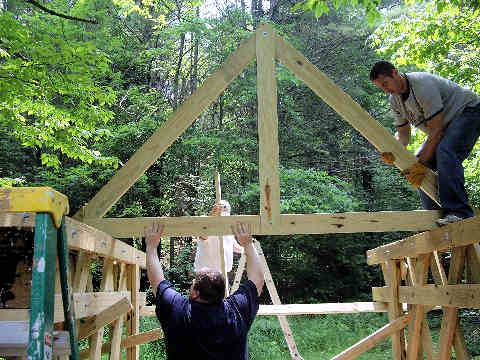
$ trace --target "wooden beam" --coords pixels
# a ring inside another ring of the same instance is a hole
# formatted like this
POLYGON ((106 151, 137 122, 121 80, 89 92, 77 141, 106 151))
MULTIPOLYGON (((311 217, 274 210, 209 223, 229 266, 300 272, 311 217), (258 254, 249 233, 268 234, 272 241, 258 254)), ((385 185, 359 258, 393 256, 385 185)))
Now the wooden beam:
POLYGON ((277 105, 277 88, 275 72, 275 32, 272 26, 268 24, 263 24, 258 29, 256 33, 257 82, 258 116, 259 154, 260 209, 260 214, 262 226, 275 228, 280 223, 280 195, 279 162, 278 126, 277 105))
POLYGON ((99 218, 105 215, 108 211, 118 200, 170 146, 196 119, 229 85, 245 68, 253 59, 255 55, 255 35, 253 35, 227 58, 220 68, 209 77, 170 117, 165 124, 154 133, 133 155, 128 161, 94 197, 84 208, 78 211, 75 217, 94 218, 99 218))
MULTIPOLYGON (((163 332, 160 327, 156 329, 150 330, 139 334, 130 336, 126 338, 121 341, 121 348, 123 349, 127 348, 127 349, 131 347, 136 346, 163 338, 163 332)), ((107 353, 111 351, 112 345, 111 343, 106 343, 102 345, 101 353, 107 353)), ((80 352, 79 359, 87 359, 89 356, 89 348, 80 352)))
POLYGON ((163 338, 163 332, 161 328, 156 328, 158 329, 155 329, 140 333, 135 335, 129 336, 123 340, 122 339, 121 347, 124 348, 129 348, 153 341, 163 338))
MULTIPOLYGON (((390 132, 388 131, 347 94, 335 84, 332 80, 309 61, 299 52, 277 35, 276 40, 276 53, 277 59, 285 65, 314 92, 330 106, 373 145, 380 153, 385 152, 392 152, 395 157, 395 164, 399 169, 404 170, 412 166, 417 160, 413 154, 406 150, 404 146, 394 138, 390 132)), ((436 175, 430 170, 422 184, 422 188, 434 201, 439 202, 436 175)))
POLYGON ((413 257, 435 251, 442 251, 457 247, 468 245, 479 242, 480 232, 480 216, 476 216, 471 218, 436 229, 412 236, 396 242, 389 244, 367 251, 367 263, 370 265, 377 264, 389 259, 397 259, 409 256, 413 257))
POLYGON ((126 313, 132 309, 130 301, 126 296, 117 302, 112 305, 101 312, 95 315, 91 318, 85 323, 81 324, 78 335, 78 339, 80 340, 93 334, 98 330, 113 322, 118 318, 126 313))
MULTIPOLYGON (((146 254, 123 242, 114 238, 105 232, 97 229, 91 226, 66 216, 65 222, 67 238, 70 249, 90 252, 102 257, 112 258, 111 259, 130 264, 138 264, 141 268, 146 268, 146 254)), ((35 213, 0 213, 0 227, 7 227, 16 226, 23 227, 34 227, 35 223, 35 213)))
MULTIPOLYGON (((433 285, 410 287, 412 286, 399 286, 399 298, 402 303, 426 305, 433 306, 438 306, 464 308, 480 308, 480 285, 476 284, 460 284, 456 285, 448 285, 444 287, 433 285)), ((390 290, 386 287, 372 287, 373 301, 387 302, 391 302, 391 297, 388 293, 390 290)))
POLYGON ((246 257, 244 253, 242 253, 242 254, 238 262, 238 263, 231 291, 233 293, 238 290, 245 269, 246 263, 246 257))
POLYGON ((405 328, 405 327, 409 321, 409 315, 405 315, 388 324, 378 330, 364 339, 353 345, 341 353, 331 359, 332 360, 347 360, 354 359, 372 348, 379 343, 385 340, 387 337, 392 335, 405 328))
MULTIPOLYGON (((401 281, 401 275, 399 261, 395 260, 388 260, 382 264, 382 270, 385 281, 388 287, 389 293, 391 300, 388 304, 388 315, 390 323, 403 316, 403 307, 400 302, 398 294, 401 281)), ((392 356, 393 360, 405 360, 405 341, 403 329, 401 329, 391 334, 392 348, 392 356)))
POLYGON ((200 235, 204 236, 217 235, 226 235, 231 233, 230 227, 238 221, 252 226, 253 234, 258 235, 320 234, 369 232, 420 231, 429 230, 434 227, 434 221, 440 216, 438 211, 417 210, 418 211, 349 212, 345 213, 291 214, 280 215, 280 222, 276 228, 262 226, 259 215, 235 215, 226 217, 206 216, 162 217, 85 219, 84 221, 93 227, 100 229, 113 236, 121 238, 138 237, 143 235, 144 227, 150 225, 155 221, 160 222, 165 225, 165 236, 183 236, 200 235))
MULTIPOLYGON (((128 317, 127 324, 127 336, 137 335, 139 331, 139 325, 140 311, 139 309, 141 300, 138 293, 140 284, 140 270, 138 265, 128 265, 127 271, 128 277, 128 287, 132 294, 131 301, 133 308, 128 317)), ((139 346, 134 346, 127 349, 127 360, 139 360, 139 346)))
MULTIPOLYGON (((458 313, 457 307, 451 303, 442 309, 443 311, 443 315, 439 339, 439 360, 449 360, 451 357, 451 352, 454 342, 455 334, 458 322, 457 312, 458 313)), ((457 284, 461 279, 465 264, 465 247, 453 249, 450 263, 448 279, 448 284, 457 284)), ((474 300, 479 309, 480 307, 480 297, 475 298, 473 297, 467 300, 474 300)), ((457 295, 457 291, 453 295, 457 295)))
MULTIPOLYGON (((312 304, 291 304, 269 305, 260 305, 257 315, 260 316, 285 316, 308 315, 333 314, 363 313, 378 312, 387 312, 387 307, 386 303, 380 302, 355 302, 353 303, 334 303, 312 304)), ((155 311, 155 306, 140 306, 140 316, 156 316, 155 311)), ((406 303, 402 310, 407 311, 406 303)))
MULTIPOLYGON (((425 317, 425 307, 422 305, 417 305, 412 307, 411 316, 411 322, 409 325, 408 344, 407 351, 407 359, 412 360, 417 360, 421 346, 423 324, 425 317)), ((423 286, 427 280, 431 254, 426 254, 419 257, 414 267, 409 271, 412 275, 412 282, 413 286, 423 286)))

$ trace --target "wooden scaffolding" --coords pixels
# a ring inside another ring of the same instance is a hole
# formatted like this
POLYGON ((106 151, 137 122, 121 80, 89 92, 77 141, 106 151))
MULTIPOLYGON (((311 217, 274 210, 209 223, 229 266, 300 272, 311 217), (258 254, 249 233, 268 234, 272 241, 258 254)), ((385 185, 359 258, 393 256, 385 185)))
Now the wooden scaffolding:
MULTIPOLYGON (((165 225, 165 236, 228 235, 232 224, 241 222, 251 225, 254 235, 314 234, 405 231, 423 232, 415 236, 369 251, 367 255, 368 264, 381 264, 387 286, 373 289, 373 302, 338 304, 281 304, 268 270, 266 283, 274 304, 260 306, 259 315, 278 315, 285 334, 292 358, 300 358, 285 316, 290 315, 368 312, 388 312, 390 322, 385 327, 338 355, 335 359, 352 359, 387 337, 392 337, 393 356, 395 360, 421 358, 420 353, 428 359, 450 359, 452 343, 458 359, 469 359, 461 331, 456 325, 458 307, 480 308, 480 252, 475 235, 480 229, 479 219, 474 218, 439 229, 434 229, 434 221, 440 215, 435 211, 395 211, 324 214, 280 214, 280 205, 277 97, 275 72, 276 60, 289 69, 381 152, 392 152, 395 156, 395 166, 403 170, 414 164, 417 160, 356 102, 307 59, 275 33, 271 25, 261 25, 256 32, 235 51, 171 116, 135 153, 101 190, 74 217, 65 219, 72 264, 70 275, 80 338, 89 338, 89 348, 81 352, 80 357, 99 360, 102 353, 109 353, 111 358, 119 359, 124 349, 128 360, 139 359, 139 345, 163 337, 160 328, 139 334, 139 318, 153 314, 153 307, 145 305, 145 294, 139 291, 140 272, 145 266, 145 254, 115 238, 141 237, 145 226, 157 220, 165 225), (254 59, 257 64, 260 204, 258 215, 134 218, 103 218, 111 207, 254 59), (424 317, 426 312, 440 306, 444 311, 439 349, 435 352, 424 317), (100 265, 103 274, 99 292, 93 292, 90 267, 93 262, 100 265), (440 252, 451 252, 450 270, 447 277, 439 259, 440 252), (107 344, 103 342, 104 327, 110 327, 111 339, 107 344), (428 283, 429 267, 436 284, 428 283), (404 336, 404 327, 409 326, 408 339, 404 336), (126 336, 121 335, 124 323, 127 329, 126 336), (465 268, 467 276, 462 279, 465 268)), ((12 212, 5 198, 0 198, 0 227, 34 227, 35 212, 12 212)), ((0 309, 0 333, 16 322, 28 321, 29 309, 0 309)), ((429 172, 421 187, 434 200, 438 201, 435 173, 429 172)), ((61 305, 56 295, 55 322, 62 322, 61 305)), ((242 259, 234 284, 237 287, 241 274, 242 259)), ((8 348, 8 344, 0 344, 0 355, 8 348)), ((266 260, 259 248, 266 271, 266 260)))

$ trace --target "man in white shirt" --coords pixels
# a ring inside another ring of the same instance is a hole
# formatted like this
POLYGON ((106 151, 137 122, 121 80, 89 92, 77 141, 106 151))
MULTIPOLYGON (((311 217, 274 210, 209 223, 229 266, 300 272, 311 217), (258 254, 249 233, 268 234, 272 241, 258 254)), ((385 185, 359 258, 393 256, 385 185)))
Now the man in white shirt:
MULTIPOLYGON (((194 271, 199 271, 203 268, 207 268, 214 269, 221 272, 221 263, 219 251, 219 242, 220 240, 218 236, 212 236, 204 237, 200 236, 197 245, 196 255, 194 265, 194 271)), ((223 239, 225 263, 227 272, 231 271, 233 263, 233 252, 239 253, 243 253, 243 248, 238 244, 233 235, 223 235, 223 239)), ((209 214, 211 216, 229 216, 231 211, 231 207, 227 200, 221 200, 219 203, 215 204, 209 214)))

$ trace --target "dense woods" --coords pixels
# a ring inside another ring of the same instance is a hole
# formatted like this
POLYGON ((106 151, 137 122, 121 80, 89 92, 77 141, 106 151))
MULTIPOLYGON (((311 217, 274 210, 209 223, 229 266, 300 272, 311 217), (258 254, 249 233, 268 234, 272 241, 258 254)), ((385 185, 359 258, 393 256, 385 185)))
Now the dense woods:
MULTIPOLYGON (((263 22, 271 22, 277 31, 387 128, 393 132, 392 119, 386 97, 370 83, 368 76, 371 65, 379 58, 391 59, 404 70, 428 70, 452 79, 478 92, 480 88, 478 4, 451 0, 425 1, 335 1, 327 2, 319 0, 296 6, 296 1, 240 1, 225 3, 218 1, 146 0, 36 1, 0 0, 0 186, 51 186, 70 197, 71 215, 90 199, 189 95, 263 22)), ((277 65, 281 192, 282 213, 299 213, 395 210, 409 210, 421 208, 416 194, 398 171, 383 164, 372 146, 282 65, 277 65)), ((223 197, 232 203, 232 214, 258 214, 259 202, 256 73, 253 63, 197 120, 120 200, 106 216, 115 217, 205 215, 215 199, 214 170, 221 172, 223 197)), ((341 302, 369 299, 371 286, 381 282, 376 268, 365 265, 365 250, 402 238, 405 234, 364 234, 278 236, 260 238, 283 302, 341 302)), ((176 239, 176 246, 170 249, 170 277, 178 284, 188 284, 194 243, 191 238, 176 239)), ((465 164, 469 194, 474 206, 480 203, 478 145, 465 164)), ((139 247, 145 246, 139 240, 125 239, 139 247)), ((417 144, 423 139, 416 134, 417 144)))

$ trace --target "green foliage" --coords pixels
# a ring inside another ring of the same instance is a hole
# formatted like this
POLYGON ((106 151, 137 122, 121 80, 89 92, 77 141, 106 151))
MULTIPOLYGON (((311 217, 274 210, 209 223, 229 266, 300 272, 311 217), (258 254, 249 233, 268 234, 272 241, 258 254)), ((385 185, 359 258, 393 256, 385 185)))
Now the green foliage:
POLYGON ((92 147, 92 143, 104 138, 110 134, 103 126, 113 118, 113 113, 108 108, 115 100, 115 94, 112 89, 99 83, 99 79, 105 76, 108 72, 109 63, 106 55, 89 42, 80 42, 62 35, 62 31, 67 25, 61 20, 53 21, 42 15, 22 13, 22 22, 11 13, 5 11, 0 14, 0 44, 2 60, 0 64, 0 124, 9 129, 11 134, 20 140, 23 146, 42 149, 41 161, 45 165, 59 168, 60 162, 57 153, 59 152, 70 158, 90 163, 94 162, 104 164, 115 165, 117 161, 113 157, 104 156, 92 147))

